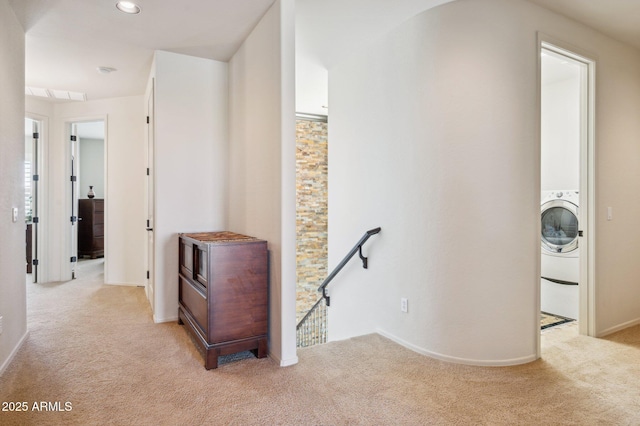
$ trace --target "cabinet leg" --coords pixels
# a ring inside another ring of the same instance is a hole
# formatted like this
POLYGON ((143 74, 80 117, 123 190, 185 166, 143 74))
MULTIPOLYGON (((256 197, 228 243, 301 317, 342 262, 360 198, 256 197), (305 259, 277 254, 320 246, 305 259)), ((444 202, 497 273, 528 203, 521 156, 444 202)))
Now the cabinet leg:
POLYGON ((255 354, 257 358, 264 358, 266 357, 268 353, 268 349, 267 338, 263 338, 258 341, 258 346, 257 353, 253 353, 255 354))
POLYGON ((210 350, 206 350, 205 368, 208 370, 212 369, 216 369, 218 366, 218 361, 219 351, 216 349, 212 349, 210 350))

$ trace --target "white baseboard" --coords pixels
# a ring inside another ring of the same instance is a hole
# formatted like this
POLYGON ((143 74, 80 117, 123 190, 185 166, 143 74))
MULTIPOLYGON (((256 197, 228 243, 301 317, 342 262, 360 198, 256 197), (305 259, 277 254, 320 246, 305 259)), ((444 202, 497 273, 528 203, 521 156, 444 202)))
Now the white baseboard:
POLYGON ((17 353, 24 343, 29 335, 29 331, 27 330, 20 340, 16 346, 12 351, 9 356, 5 361, 0 367, 0 376, 2 376, 15 357, 17 353))
POLYGON ((106 282, 103 284, 113 286, 119 286, 138 287, 145 287, 145 285, 143 284, 126 283, 118 282, 106 282))
POLYGON ((596 337, 600 338, 609 335, 627 328, 630 327, 640 324, 640 318, 637 318, 637 319, 626 322, 613 327, 611 327, 598 333, 597 333, 596 337))
POLYGON ((536 360, 537 356, 534 354, 528 356, 517 358, 501 360, 483 360, 469 359, 449 356, 433 352, 423 348, 419 347, 380 329, 376 329, 377 333, 413 351, 429 357, 448 362, 467 365, 482 366, 510 366, 528 363, 536 360))
POLYGON ((284 360, 274 357, 272 353, 269 353, 269 356, 273 358, 277 362, 280 367, 286 367, 291 366, 297 364, 299 360, 297 356, 293 358, 291 358, 284 360))
POLYGON ((178 321, 178 315, 165 318, 161 318, 157 317, 154 313, 153 318, 154 323, 159 323, 174 322, 178 321))

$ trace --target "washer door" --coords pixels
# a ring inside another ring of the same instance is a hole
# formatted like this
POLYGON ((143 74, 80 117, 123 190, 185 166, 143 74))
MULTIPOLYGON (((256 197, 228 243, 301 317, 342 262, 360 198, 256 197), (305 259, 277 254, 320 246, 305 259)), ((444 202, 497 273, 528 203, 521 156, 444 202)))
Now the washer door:
POLYGON ((570 202, 563 200, 552 200, 542 205, 541 210, 541 240, 543 249, 553 253, 568 253, 578 248, 578 209, 576 205, 570 202))

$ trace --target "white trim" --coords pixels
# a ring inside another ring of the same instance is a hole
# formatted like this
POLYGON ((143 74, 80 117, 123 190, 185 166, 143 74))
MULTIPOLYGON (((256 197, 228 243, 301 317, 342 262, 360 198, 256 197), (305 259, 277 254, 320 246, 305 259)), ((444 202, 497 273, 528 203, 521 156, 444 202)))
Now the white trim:
POLYGON ((179 318, 176 314, 176 316, 167 317, 165 318, 161 318, 157 316, 154 313, 153 318, 154 323, 162 323, 173 322, 177 322, 179 318))
POLYGON ((270 358, 278 365, 281 367, 286 367, 294 365, 298 363, 299 361, 298 357, 291 358, 284 360, 275 355, 273 352, 269 351, 268 356, 270 358))
POLYGON ((635 319, 609 328, 599 333, 595 337, 601 338, 630 327, 635 326, 640 324, 640 318, 635 319))
MULTIPOLYGON (((578 322, 580 335, 596 336, 596 300, 595 237, 596 233, 595 208, 595 130, 596 64, 597 56, 547 35, 538 32, 538 56, 543 48, 587 65, 587 74, 583 80, 582 92, 587 92, 586 109, 581 110, 580 161, 580 183, 579 194, 581 207, 579 221, 587 226, 580 226, 587 235, 580 240, 581 247, 580 268, 580 283, 587 283, 579 287, 580 301, 578 322)), ((539 83, 541 79, 539 66, 539 83)), ((581 102, 584 108, 586 102, 581 102)))
POLYGON ((403 346, 415 352, 440 360, 453 363, 476 366, 513 366, 532 362, 539 358, 536 353, 527 356, 516 358, 500 360, 482 360, 454 357, 430 351, 412 344, 379 328, 375 331, 382 336, 387 338, 402 346, 403 346))
POLYGON ((40 219, 38 226, 38 246, 34 257, 39 260, 38 271, 38 284, 49 282, 51 264, 51 260, 48 249, 50 219, 49 212, 49 193, 50 189, 49 162, 49 117, 26 111, 24 117, 39 122, 40 126, 38 130, 39 132, 38 173, 40 177, 38 184, 38 216, 40 219))
POLYGON ((16 346, 11 352, 7 358, 4 362, 0 367, 0 377, 2 376, 17 354, 18 352, 26 341, 29 335, 29 330, 27 330, 20 340, 16 346))
POLYGON ((139 287, 144 288, 144 286, 139 283, 106 283, 105 281, 104 285, 111 286, 131 287, 139 287))
MULTIPOLYGON (((109 281, 108 255, 109 225, 108 168, 108 114, 99 114, 95 115, 78 117, 61 117, 62 123, 63 139, 65 148, 64 169, 65 182, 67 182, 70 175, 70 166, 68 160, 71 155, 69 140, 71 133, 71 125, 79 123, 101 121, 104 123, 104 153, 103 151, 105 176, 104 177, 104 200, 105 198, 104 214, 104 283, 108 285, 109 281)), ((70 238, 67 231, 67 221, 63 221, 63 234, 65 250, 61 250, 61 276, 63 281, 72 279, 71 270, 69 270, 70 246, 70 238)), ((69 219, 70 213, 68 207, 71 200, 71 192, 68 185, 65 183, 65 199, 63 218, 69 219)))

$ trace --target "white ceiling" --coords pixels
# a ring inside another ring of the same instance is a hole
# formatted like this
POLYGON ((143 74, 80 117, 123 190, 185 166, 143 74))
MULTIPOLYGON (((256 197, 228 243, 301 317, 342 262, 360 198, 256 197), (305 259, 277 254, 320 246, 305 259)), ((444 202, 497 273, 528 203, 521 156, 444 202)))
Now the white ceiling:
POLYGON ((192 0, 186 1, 164 0, 136 0, 143 11, 138 15, 126 15, 115 8, 116 0, 8 0, 26 31, 26 86, 88 93, 87 100, 142 94, 145 89, 154 50, 163 50, 224 61, 229 59, 275 0, 192 0), (99 74, 95 69, 100 66, 112 67, 119 70, 108 75, 99 74))
MULTIPOLYGON (((275 0, 137 0, 143 11, 138 15, 125 15, 115 8, 115 0, 8 0, 26 31, 26 82, 28 86, 87 93, 87 100, 143 94, 154 50, 164 50, 224 61, 231 57, 244 39, 275 0), (108 75, 99 74, 95 69, 99 66, 115 67, 119 70, 108 75)), ((296 53, 299 59, 329 68, 359 47, 419 12, 451 0, 296 0, 296 53)), ((640 0, 528 0, 591 26, 608 35, 640 48, 640 0)))
POLYGON ((296 0, 296 55, 300 55, 329 69, 343 58, 355 51, 361 46, 391 30, 402 22, 421 12, 452 0, 296 0))
POLYGON ((626 43, 640 50, 640 0, 528 0, 562 15, 583 23, 610 37, 626 43))

